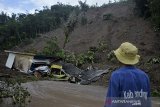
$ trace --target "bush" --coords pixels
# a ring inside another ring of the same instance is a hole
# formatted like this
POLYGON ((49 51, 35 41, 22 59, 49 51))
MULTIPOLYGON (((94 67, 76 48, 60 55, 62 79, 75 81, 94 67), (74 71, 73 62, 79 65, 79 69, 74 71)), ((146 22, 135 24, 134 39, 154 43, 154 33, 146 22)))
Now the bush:
POLYGON ((84 15, 82 18, 81 16, 81 25, 86 25, 88 20, 87 19, 84 15))
POLYGON ((94 63, 95 53, 91 51, 89 51, 86 53, 80 54, 75 57, 75 64, 76 66, 80 66, 86 63, 94 63))
POLYGON ((76 66, 80 66, 85 63, 86 63, 85 60, 86 62, 85 57, 85 55, 84 54, 80 54, 76 56, 75 64, 76 66))
POLYGON ((136 6, 136 8, 135 8, 139 16, 144 17, 142 16, 146 17, 149 17, 150 15, 149 8, 149 4, 148 0, 135 0, 136 6))
POLYGON ((152 57, 154 58, 150 58, 147 62, 147 63, 152 64, 159 64, 160 62, 160 58, 158 57, 152 57))
POLYGON ((58 45, 57 38, 55 37, 53 38, 49 41, 48 41, 47 45, 44 49, 42 53, 43 54, 51 56, 54 56, 62 58, 63 60, 69 63, 72 63, 77 66, 80 66, 86 63, 94 63, 95 55, 96 50, 92 51, 93 50, 90 50, 85 53, 76 55, 76 54, 69 52, 65 51, 65 50, 60 48, 58 45))
POLYGON ((60 58, 65 59, 66 55, 65 56, 65 52, 62 48, 61 50, 57 51, 54 55, 60 58))
POLYGON ((80 8, 82 12, 87 12, 88 8, 89 10, 89 6, 90 5, 86 4, 86 1, 82 2, 83 1, 79 1, 80 8))
POLYGON ((160 10, 159 12, 160 8, 160 0, 135 0, 136 6, 135 10, 138 15, 142 17, 149 18, 147 17, 151 17, 152 22, 154 23, 155 31, 156 31, 160 30, 160 10))
POLYGON ((75 64, 76 57, 74 53, 66 52, 65 53, 65 61, 71 63, 75 64))
POLYGON ((30 94, 29 93, 27 90, 28 89, 23 88, 21 85, 21 80, 13 78, 12 79, 10 78, 3 78, 5 79, 0 78, 0 98, 1 102, 0 103, 3 103, 3 98, 11 98, 14 105, 17 105, 19 107, 25 107, 28 102, 30 102, 29 99, 30 94))
POLYGON ((103 20, 111 20, 113 16, 111 13, 108 13, 103 15, 103 20))
POLYGON ((160 92, 157 90, 155 90, 151 92, 151 96, 154 97, 160 97, 160 92))
POLYGON ((116 59, 116 58, 113 51, 109 52, 107 55, 107 59, 110 61, 112 61, 116 59))
POLYGON ((107 51, 107 45, 104 41, 100 41, 98 45, 98 51, 101 52, 105 52, 106 49, 107 51))
POLYGON ((85 53, 83 53, 76 55, 73 53, 68 53, 70 52, 67 53, 66 51, 65 55, 65 59, 64 60, 69 63, 72 63, 77 66, 80 66, 86 63, 94 63, 95 55, 96 54, 92 51, 88 51, 85 53))
POLYGON ((95 52, 91 51, 88 51, 86 54, 85 58, 85 62, 92 63, 94 63, 95 56, 95 52))
POLYGON ((57 52, 61 51, 58 45, 57 37, 52 38, 49 42, 48 40, 47 45, 44 49, 42 53, 46 55, 52 56, 50 55, 56 55, 57 52))
POLYGON ((160 28, 160 10, 159 12, 160 8, 160 1, 158 0, 150 0, 150 5, 149 5, 151 13, 153 23, 155 24, 156 30, 159 30, 160 28))

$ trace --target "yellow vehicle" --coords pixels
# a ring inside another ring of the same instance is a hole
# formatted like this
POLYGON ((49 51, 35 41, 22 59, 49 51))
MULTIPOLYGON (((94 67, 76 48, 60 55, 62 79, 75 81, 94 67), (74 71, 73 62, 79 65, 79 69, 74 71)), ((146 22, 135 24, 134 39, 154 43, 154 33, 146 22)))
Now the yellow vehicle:
POLYGON ((50 65, 52 66, 47 65, 49 66, 45 65, 41 65, 37 67, 33 70, 34 71, 30 73, 35 75, 35 77, 39 78, 47 76, 51 77, 51 79, 56 80, 68 80, 69 79, 69 75, 67 75, 64 71, 62 67, 62 65, 54 64, 50 65))
POLYGON ((51 74, 50 74, 53 79, 58 80, 68 80, 69 78, 65 72, 64 71, 62 67, 62 65, 52 64, 51 67, 51 74))

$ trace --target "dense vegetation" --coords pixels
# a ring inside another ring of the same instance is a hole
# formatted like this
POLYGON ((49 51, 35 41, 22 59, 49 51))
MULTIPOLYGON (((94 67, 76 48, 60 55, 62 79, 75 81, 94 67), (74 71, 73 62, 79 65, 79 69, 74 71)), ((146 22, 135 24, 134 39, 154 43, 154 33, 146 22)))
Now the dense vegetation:
POLYGON ((62 58, 63 61, 71 63, 79 67, 84 64, 89 63, 94 63, 95 61, 95 52, 96 52, 101 49, 100 45, 97 47, 94 48, 97 50, 90 49, 86 52, 85 53, 77 54, 71 52, 65 51, 67 50, 61 49, 58 45, 58 41, 56 37, 52 38, 49 42, 48 40, 47 44, 42 53, 43 55, 54 56, 62 58))
POLYGON ((155 30, 156 31, 160 30, 160 0, 135 0, 136 6, 136 10, 137 10, 139 15, 146 18, 150 18, 153 23, 155 30))
MULTIPOLYGON (((86 3, 86 2, 79 1, 80 6, 76 6, 66 5, 59 3, 50 7, 50 8, 46 6, 43 7, 43 10, 35 10, 35 14, 23 14, 25 13, 14 14, 14 13, 10 16, 7 15, 7 13, 1 12, 0 15, 0 50, 7 49, 12 47, 22 42, 27 43, 29 42, 31 38, 34 38, 38 36, 38 34, 47 32, 53 30, 57 28, 65 22, 66 23, 67 22, 70 15, 74 11, 76 15, 81 11, 82 13, 81 24, 83 25, 85 24, 87 20, 85 16, 86 12, 90 8, 96 7, 94 6, 89 7, 86 3)), ((139 15, 144 17, 149 18, 152 20, 156 31, 159 30, 160 26, 160 1, 158 0, 134 0, 136 3, 136 11, 137 9, 139 15)), ((70 32, 70 28, 65 27, 66 43, 67 39, 70 32)), ((65 44, 64 42, 64 46, 65 48, 65 44)), ((75 22, 74 25, 72 26, 75 26, 75 22)), ((124 0, 119 0, 122 1, 124 0)))
MULTIPOLYGON (((61 26, 62 24, 67 23, 64 28, 66 30, 64 31, 66 38, 66 42, 69 35, 73 30, 76 22, 77 21, 75 15, 76 17, 79 13, 81 11, 85 13, 88 9, 90 7, 86 4, 86 0, 85 2, 79 1, 79 5, 81 6, 76 6, 66 5, 59 3, 52 6, 50 8, 46 6, 43 7, 43 10, 35 10, 35 13, 33 14, 23 14, 25 13, 14 14, 14 13, 10 16, 7 15, 7 13, 1 12, 0 15, 0 50, 10 48, 22 42, 27 43, 29 43, 30 39, 38 36, 38 34, 47 32, 55 29, 61 26), (70 20, 67 19, 71 16, 70 20), (72 17, 73 15, 73 19, 72 17)), ((65 44, 64 42, 64 46, 65 48, 65 44)))
POLYGON ((35 10, 35 14, 24 14, 22 13, 18 14, 18 15, 13 13, 11 16, 8 16, 7 13, 1 12, 0 15, 0 49, 4 49, 9 48, 18 44, 25 41, 28 42, 28 40, 37 36, 38 36, 39 33, 44 33, 55 29, 60 26, 63 22, 67 21, 68 18, 70 14, 73 10, 77 12, 79 11, 79 7, 67 5, 65 5, 58 3, 60 4, 53 5, 50 9, 47 7, 43 7, 43 10, 37 11, 39 10, 35 10))
POLYGON ((5 100, 9 102, 7 104, 11 106, 18 107, 25 107, 30 101, 30 95, 26 88, 22 87, 21 84, 21 83, 23 79, 21 78, 13 78, 8 75, 4 75, 3 77, 1 74, 0 79, 0 104, 2 104, 5 100))

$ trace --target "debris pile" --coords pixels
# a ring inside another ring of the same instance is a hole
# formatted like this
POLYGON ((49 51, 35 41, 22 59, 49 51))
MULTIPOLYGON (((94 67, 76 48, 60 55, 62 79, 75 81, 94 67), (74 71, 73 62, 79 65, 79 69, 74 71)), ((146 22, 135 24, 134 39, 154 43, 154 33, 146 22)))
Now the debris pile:
POLYGON ((70 63, 61 62, 61 58, 56 57, 40 56, 30 53, 25 53, 10 51, 4 51, 10 54, 9 55, 6 63, 6 67, 10 68, 11 70, 12 68, 16 69, 21 72, 34 75, 38 78, 48 76, 54 79, 55 80, 67 80, 73 83, 76 83, 86 85, 96 81, 99 79, 105 74, 109 72, 107 68, 106 70, 90 69, 82 70, 70 63))

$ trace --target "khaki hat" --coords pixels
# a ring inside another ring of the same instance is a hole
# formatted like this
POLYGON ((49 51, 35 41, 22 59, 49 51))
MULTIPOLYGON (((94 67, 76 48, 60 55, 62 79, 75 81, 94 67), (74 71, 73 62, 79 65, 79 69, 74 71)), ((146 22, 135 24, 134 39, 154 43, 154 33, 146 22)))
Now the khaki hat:
POLYGON ((118 49, 114 51, 114 53, 117 58, 121 63, 129 65, 133 65, 139 62, 140 56, 138 54, 138 49, 132 44, 128 42, 123 42, 125 43, 122 43, 118 49))

